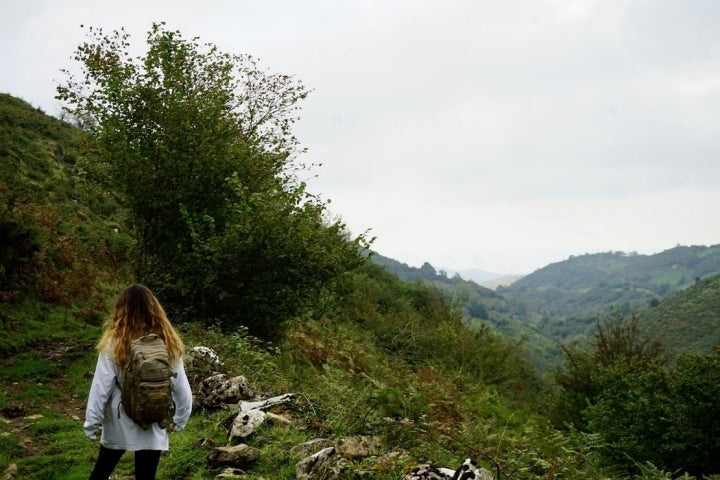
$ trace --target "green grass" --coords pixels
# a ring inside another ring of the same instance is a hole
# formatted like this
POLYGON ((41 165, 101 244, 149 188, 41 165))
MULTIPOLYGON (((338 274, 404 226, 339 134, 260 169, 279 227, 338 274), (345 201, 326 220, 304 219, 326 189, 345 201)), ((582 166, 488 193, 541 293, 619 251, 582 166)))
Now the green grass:
POLYGON ((14 413, 0 425, 0 473, 11 463, 17 464, 20 479, 87 479, 99 445, 89 441, 82 432, 82 410, 65 413, 73 403, 80 405, 87 393, 90 381, 84 374, 93 369, 95 355, 91 346, 99 334, 99 328, 86 323, 75 315, 72 308, 46 304, 35 301, 0 304, 3 322, 0 343, 0 408, 14 413), (36 414, 42 417, 31 420, 36 414))
POLYGON ((4 361, 3 369, 0 375, 0 379, 10 382, 24 380, 31 380, 39 382, 47 381, 53 376, 57 375, 58 364, 40 356, 37 352, 28 352, 9 358, 4 361))
POLYGON ((68 341, 74 344, 93 344, 97 339, 101 331, 100 326, 88 325, 87 321, 72 308, 40 302, 33 300, 29 300, 18 303, 0 303, 0 317, 3 335, 0 336, 0 359, 15 356, 24 351, 30 350, 38 344, 50 342, 68 341))
MULTIPOLYGON (((593 451, 593 440, 581 435, 555 431, 539 416, 509 401, 498 389, 477 383, 468 384, 465 375, 450 375, 430 366, 411 366, 375 346, 366 330, 353 325, 297 324, 285 342, 276 347, 257 342, 241 332, 235 335, 194 327, 184 329, 183 335, 188 346, 206 345, 222 353, 230 374, 263 373, 263 391, 270 394, 296 393, 296 400, 277 411, 293 420, 291 427, 266 423, 248 439, 248 445, 260 449, 260 458, 245 468, 247 479, 295 479, 295 465, 306 455, 292 452, 294 446, 320 436, 334 440, 353 435, 378 435, 388 452, 405 452, 394 460, 379 463, 378 457, 349 461, 346 467, 376 480, 398 480, 415 464, 424 462, 453 467, 467 457, 479 459, 484 467, 492 469, 494 459, 517 479, 544 478, 606 478, 593 451)), ((98 443, 87 440, 82 431, 80 419, 42 406, 47 402, 57 405, 74 396, 79 404, 87 394, 96 354, 90 346, 81 353, 71 353, 61 364, 45 359, 38 351, 19 355, 0 376, 0 385, 21 382, 23 388, 1 389, 0 404, 24 404, 27 415, 39 413, 42 417, 32 421, 14 419, 11 424, 0 424, 0 471, 15 462, 21 479, 86 479, 97 457, 98 443), (61 391, 52 386, 59 379, 52 369, 61 367, 63 384, 61 391), (39 375, 51 381, 40 385, 32 379, 39 375)), ((200 480, 211 480, 218 472, 207 467, 207 458, 214 445, 225 445, 228 432, 223 423, 234 414, 225 410, 214 412, 199 409, 194 412, 185 430, 172 434, 170 451, 163 453, 157 478, 200 480)), ((133 454, 126 454, 114 472, 120 477, 133 474, 133 454)), ((61 327, 61 323, 48 324, 48 336, 53 337, 61 327)), ((644 478, 662 478, 648 472, 644 478)), ((347 478, 357 478, 361 474, 349 473, 347 478)))
POLYGON ((60 398, 62 394, 53 388, 43 384, 28 384, 30 385, 25 385, 15 398, 31 408, 36 408, 41 407, 52 400, 60 398))
POLYGON ((25 455, 26 451, 25 447, 21 443, 19 439, 11 432, 4 427, 0 429, 0 471, 4 470, 11 463, 11 459, 18 458, 25 455))
POLYGON ((164 453, 160 463, 158 474, 158 478, 184 478, 188 476, 194 479, 214 478, 206 470, 206 463, 213 444, 224 445, 227 440, 227 430, 217 427, 223 418, 227 416, 229 412, 221 412, 209 413, 202 410, 194 413, 185 429, 170 435, 170 450, 164 453))
POLYGON ((29 436, 23 441, 27 448, 23 448, 17 435, 11 435, 4 437, 5 445, 1 446, 0 457, 4 465, 3 470, 10 462, 17 465, 20 478, 37 479, 65 479, 69 480, 87 478, 89 471, 87 467, 95 447, 87 439, 82 432, 80 421, 60 415, 55 412, 47 410, 39 410, 38 414, 43 416, 32 421, 21 419, 13 420, 27 425, 23 430, 23 435, 29 436), (33 448, 41 448, 41 454, 27 455, 27 450, 33 448))
POLYGON ((88 349, 81 354, 77 360, 70 364, 66 369, 67 393, 78 398, 84 398, 88 395, 90 387, 90 375, 94 370, 97 360, 97 351, 88 349))

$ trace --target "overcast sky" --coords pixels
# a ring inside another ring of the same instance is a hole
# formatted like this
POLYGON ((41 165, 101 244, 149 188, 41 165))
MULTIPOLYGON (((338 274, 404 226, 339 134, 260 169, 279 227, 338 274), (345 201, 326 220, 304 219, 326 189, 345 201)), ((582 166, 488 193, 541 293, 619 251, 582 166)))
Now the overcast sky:
POLYGON ((568 0, 192 0, 0 0, 0 91, 16 95, 54 115, 61 106, 53 97, 63 68, 75 68, 70 56, 86 35, 80 24, 128 31, 139 54, 143 52, 145 36, 153 21, 166 21, 168 28, 219 46, 224 52, 253 54, 269 71, 294 75, 314 91, 306 101, 296 132, 307 152, 304 161, 322 164, 309 184, 312 192, 332 200, 332 209, 357 234, 369 229, 377 252, 417 267, 427 260, 437 268, 460 269, 476 268, 501 273, 527 273, 573 255, 611 251, 654 253, 676 246, 720 244, 720 2, 713 0, 578 1, 568 0))

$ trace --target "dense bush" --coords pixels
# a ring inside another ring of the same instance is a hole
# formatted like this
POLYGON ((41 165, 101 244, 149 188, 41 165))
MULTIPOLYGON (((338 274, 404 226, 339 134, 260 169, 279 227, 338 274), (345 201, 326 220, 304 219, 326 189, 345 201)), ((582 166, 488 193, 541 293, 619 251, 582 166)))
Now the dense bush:
POLYGON ((599 450, 608 465, 623 475, 640 474, 643 465, 651 464, 663 470, 701 475, 720 474, 720 464, 717 459, 720 452, 718 439, 720 407, 720 352, 717 348, 710 354, 685 354, 675 364, 667 361, 658 342, 640 332, 636 318, 598 322, 597 332, 587 346, 566 349, 567 361, 564 372, 555 376, 560 389, 555 419, 558 424, 568 424, 584 431, 599 434, 601 439, 599 450))
POLYGON ((465 325, 461 308, 449 299, 445 293, 421 282, 409 283, 402 281, 379 266, 368 261, 344 284, 345 290, 337 289, 339 307, 330 314, 337 318, 362 325, 372 334, 377 344, 392 354, 397 355, 414 365, 429 365, 468 382, 495 386, 507 395, 518 399, 537 396, 540 389, 540 383, 531 366, 524 360, 522 343, 509 340, 485 326, 473 327, 465 325))

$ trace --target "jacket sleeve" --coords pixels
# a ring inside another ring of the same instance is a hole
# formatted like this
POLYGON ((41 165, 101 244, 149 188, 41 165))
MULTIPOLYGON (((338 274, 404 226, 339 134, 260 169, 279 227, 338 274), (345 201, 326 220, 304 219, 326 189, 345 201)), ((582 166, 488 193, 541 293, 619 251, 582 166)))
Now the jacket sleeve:
POLYGON ((86 435, 91 439, 95 440, 98 431, 102 425, 105 413, 105 407, 116 385, 117 371, 115 363, 111 357, 104 353, 100 353, 98 359, 95 370, 87 404, 84 424, 83 428, 86 435))
POLYGON ((176 376, 172 378, 172 383, 173 391, 172 396, 175 403, 175 412, 173 420, 176 431, 182 430, 186 425, 192 410, 192 392, 184 368, 183 362, 181 360, 175 369, 176 376))

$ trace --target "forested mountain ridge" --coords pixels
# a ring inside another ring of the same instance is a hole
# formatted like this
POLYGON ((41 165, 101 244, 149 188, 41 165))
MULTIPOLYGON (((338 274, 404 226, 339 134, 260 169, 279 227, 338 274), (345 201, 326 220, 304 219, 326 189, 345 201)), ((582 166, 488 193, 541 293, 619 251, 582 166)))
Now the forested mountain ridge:
POLYGON ((653 255, 628 254, 623 252, 613 252, 579 255, 544 267, 524 277, 508 287, 500 287, 497 291, 506 297, 525 302, 530 311, 537 312, 538 316, 532 323, 536 328, 558 339, 566 339, 587 334, 594 326, 597 316, 626 316, 650 307, 669 295, 693 284, 699 279, 720 273, 720 245, 708 246, 678 246, 653 255))
POLYGON ((620 252, 609 252, 572 256, 566 260, 550 264, 526 276, 515 284, 513 288, 507 287, 509 291, 552 287, 568 289, 580 289, 594 287, 600 282, 615 279, 644 283, 662 293, 664 289, 678 289, 691 284, 696 278, 716 273, 720 270, 720 245, 708 246, 679 246, 651 255, 620 252))
POLYGON ((720 298, 720 278, 713 275, 720 272, 720 245, 710 246, 680 246, 652 255, 643 255, 614 252, 580 255, 546 266, 506 287, 500 287, 494 291, 456 276, 451 278, 428 263, 416 268, 376 253, 372 257, 374 261, 405 281, 423 281, 442 289, 455 301, 461 304, 470 323, 486 323, 505 335, 525 342, 528 359, 541 369, 556 365, 560 358, 560 345, 583 340, 593 333, 599 319, 639 314, 641 329, 659 337, 670 353, 689 351, 706 351, 720 340, 720 310, 714 298, 720 298))

